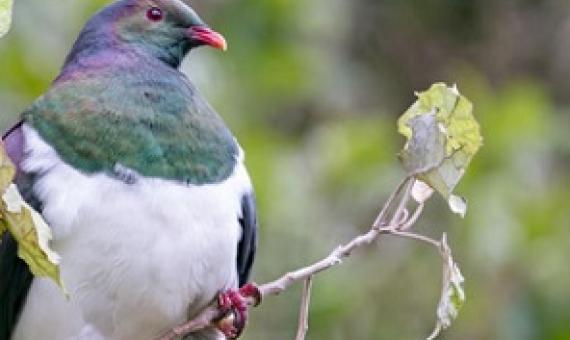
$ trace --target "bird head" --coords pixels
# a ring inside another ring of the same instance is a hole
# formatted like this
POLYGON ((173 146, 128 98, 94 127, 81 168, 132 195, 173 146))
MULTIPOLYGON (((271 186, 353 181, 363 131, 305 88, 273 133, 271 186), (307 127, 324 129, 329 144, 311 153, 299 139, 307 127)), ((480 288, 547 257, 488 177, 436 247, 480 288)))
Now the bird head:
POLYGON ((206 45, 223 50, 227 49, 226 41, 222 35, 209 28, 194 10, 185 2, 181 0, 118 0, 97 13, 85 26, 68 58, 68 62, 82 53, 93 53, 101 49, 108 49, 135 50, 158 58, 174 66, 178 66, 186 54, 193 48, 206 45))

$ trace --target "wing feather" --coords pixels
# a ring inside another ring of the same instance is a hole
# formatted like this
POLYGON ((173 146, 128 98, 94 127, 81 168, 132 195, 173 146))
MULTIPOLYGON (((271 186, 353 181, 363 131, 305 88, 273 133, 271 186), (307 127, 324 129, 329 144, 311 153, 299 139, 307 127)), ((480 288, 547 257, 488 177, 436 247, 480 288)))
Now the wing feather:
POLYGON ((239 221, 242 228, 242 236, 238 246, 237 268, 239 279, 239 283, 240 287, 247 283, 255 257, 258 239, 257 232, 258 227, 257 222, 255 197, 253 193, 248 193, 242 197, 242 215, 239 221))

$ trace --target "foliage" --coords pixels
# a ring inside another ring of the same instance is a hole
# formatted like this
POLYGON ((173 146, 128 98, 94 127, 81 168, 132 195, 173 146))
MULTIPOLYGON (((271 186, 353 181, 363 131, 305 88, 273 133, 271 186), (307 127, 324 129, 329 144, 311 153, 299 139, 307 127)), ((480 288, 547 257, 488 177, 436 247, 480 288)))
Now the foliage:
POLYGON ((456 213, 465 216, 467 208, 466 202, 461 198, 452 194, 453 190, 465 173, 467 166, 482 144, 479 125, 472 115, 473 106, 469 100, 460 94, 457 87, 449 88, 443 83, 433 85, 429 90, 417 94, 419 99, 399 118, 398 125, 399 132, 407 138, 407 142, 400 156, 406 170, 411 174, 426 183, 448 200, 450 208, 456 213))
POLYGON ((13 0, 0 0, 0 37, 4 36, 9 30, 11 25, 12 15, 13 0))
MULTIPOLYGON (((417 178, 411 189, 411 195, 422 207, 435 190, 448 200, 449 207, 454 212, 464 217, 467 211, 465 199, 452 194, 453 190, 465 173, 469 164, 482 145, 482 138, 479 125, 474 116, 472 103, 458 91, 457 86, 449 87, 443 83, 432 84, 428 90, 416 94, 419 99, 398 119, 398 131, 408 139, 400 154, 400 158, 409 176, 417 178)), ((435 329, 429 339, 434 339, 442 329, 448 328, 465 302, 465 294, 463 288, 464 279, 452 256, 451 250, 447 242, 447 237, 445 233, 438 245, 444 261, 443 278, 443 288, 437 310, 438 320, 435 329)))
POLYGON ((447 243, 447 235, 444 234, 440 243, 441 252, 444 259, 443 270, 443 285, 441 297, 437 309, 437 323, 433 332, 428 338, 428 340, 435 339, 439 334, 441 330, 450 327, 453 319, 457 318, 459 312, 466 300, 466 298, 463 286, 465 280, 460 271, 458 266, 453 259, 450 248, 447 243))
POLYGON ((9 232, 14 237, 18 244, 18 256, 25 261, 34 275, 42 277, 48 277, 53 280, 65 291, 63 284, 60 278, 59 265, 60 258, 49 246, 49 242, 52 238, 51 230, 40 215, 24 201, 15 185, 11 183, 15 174, 14 167, 6 155, 3 148, 0 143, 0 190, 2 198, 0 202, 0 236, 5 232, 9 232))

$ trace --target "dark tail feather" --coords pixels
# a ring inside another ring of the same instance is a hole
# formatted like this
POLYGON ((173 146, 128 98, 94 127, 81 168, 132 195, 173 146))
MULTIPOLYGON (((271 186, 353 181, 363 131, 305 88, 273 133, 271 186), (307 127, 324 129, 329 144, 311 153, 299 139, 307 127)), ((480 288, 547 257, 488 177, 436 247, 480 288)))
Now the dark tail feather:
POLYGON ((2 238, 0 246, 0 340, 9 340, 12 333, 15 327, 22 309, 33 278, 33 276, 28 267, 17 255, 17 243, 7 232, 2 238))

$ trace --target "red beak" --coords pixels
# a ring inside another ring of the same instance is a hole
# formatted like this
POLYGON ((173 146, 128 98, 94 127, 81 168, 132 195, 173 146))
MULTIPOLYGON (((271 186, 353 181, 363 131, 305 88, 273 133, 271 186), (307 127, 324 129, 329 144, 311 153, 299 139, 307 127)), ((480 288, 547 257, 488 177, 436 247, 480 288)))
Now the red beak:
POLYGON ((207 27, 203 26, 192 26, 188 31, 190 39, 194 40, 209 46, 226 51, 227 49, 227 43, 224 37, 219 33, 207 27))

